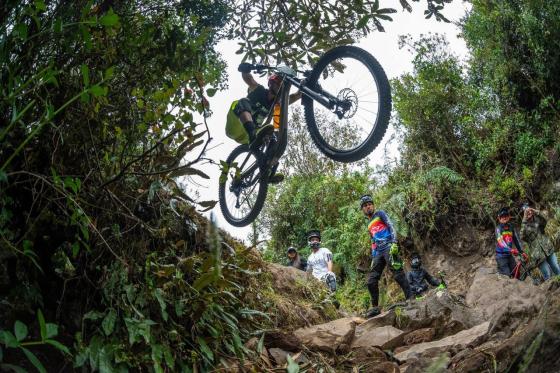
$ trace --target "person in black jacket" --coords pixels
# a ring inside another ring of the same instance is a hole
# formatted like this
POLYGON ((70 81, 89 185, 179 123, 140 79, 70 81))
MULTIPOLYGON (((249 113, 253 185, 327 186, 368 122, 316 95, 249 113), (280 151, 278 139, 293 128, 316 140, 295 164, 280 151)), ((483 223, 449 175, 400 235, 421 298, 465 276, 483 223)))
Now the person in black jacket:
POLYGON ((287 251, 288 260, 287 265, 287 266, 291 266, 306 272, 307 268, 307 261, 305 258, 301 257, 297 251, 294 247, 289 247, 287 251))
POLYGON ((428 284, 429 284, 435 287, 440 285, 441 283, 438 279, 429 274, 422 266, 421 258, 419 254, 416 253, 412 255, 411 264, 412 270, 407 273, 407 279, 410 285, 411 290, 415 296, 419 296, 428 289, 428 284))

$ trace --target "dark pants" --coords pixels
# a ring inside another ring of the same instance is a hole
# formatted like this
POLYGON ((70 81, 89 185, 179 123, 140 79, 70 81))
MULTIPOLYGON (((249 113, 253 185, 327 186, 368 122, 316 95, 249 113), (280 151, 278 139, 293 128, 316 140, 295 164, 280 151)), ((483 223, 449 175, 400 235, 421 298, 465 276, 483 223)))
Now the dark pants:
POLYGON ((404 293, 406 299, 409 299, 412 295, 410 287, 403 269, 394 270, 390 264, 389 249, 377 253, 377 255, 374 259, 373 268, 369 275, 367 285, 370 293, 372 306, 377 308, 379 299, 379 287, 378 282, 386 265, 388 265, 393 275, 394 280, 399 284, 404 293))
POLYGON ((506 276, 511 277, 516 265, 516 260, 510 255, 506 257, 496 257, 496 258, 498 273, 506 276))

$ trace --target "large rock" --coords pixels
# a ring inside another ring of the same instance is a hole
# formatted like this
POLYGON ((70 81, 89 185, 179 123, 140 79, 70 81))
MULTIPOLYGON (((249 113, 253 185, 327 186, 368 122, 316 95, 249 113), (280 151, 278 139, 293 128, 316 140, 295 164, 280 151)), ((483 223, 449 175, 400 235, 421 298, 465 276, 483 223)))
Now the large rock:
POLYGON ((356 333, 359 334, 361 330, 369 329, 384 326, 394 326, 395 321, 396 317, 394 308, 390 310, 382 313, 374 317, 368 319, 364 322, 357 326, 356 333))
POLYGON ((399 367, 402 373, 414 373, 437 372, 448 372, 445 369, 449 360, 450 354, 447 352, 434 356, 423 356, 416 358, 411 358, 404 364, 399 367))
POLYGON ((403 337, 406 333, 389 325, 380 327, 361 330, 359 336, 357 332, 359 328, 356 328, 356 335, 352 343, 352 348, 372 346, 379 347, 384 350, 395 348, 403 343, 403 337))
POLYGON ((307 276, 305 272, 293 267, 284 266, 274 263, 267 263, 268 271, 272 276, 273 286, 276 292, 283 294, 291 294, 304 295, 305 289, 301 285, 313 280, 307 276))
POLYGON ((459 358, 454 357, 451 366, 452 370, 458 372, 478 372, 490 367, 497 363, 497 371, 519 371, 522 365, 525 372, 560 372, 560 336, 558 332, 560 328, 560 289, 556 289, 560 283, 551 281, 543 290, 547 292, 539 313, 527 324, 520 325, 509 338, 502 340, 492 340, 474 349, 468 354, 459 358))
POLYGON ((348 352, 355 332, 356 324, 364 321, 363 319, 355 317, 346 317, 326 323, 305 328, 301 328, 294 331, 294 333, 302 342, 306 346, 311 350, 328 352, 334 354, 338 352, 343 353, 348 352))
POLYGON ((352 348, 352 360, 355 365, 362 365, 365 363, 380 362, 387 361, 387 355, 380 348, 371 346, 367 346, 363 347, 352 348))
POLYGON ((424 328, 434 328, 436 336, 447 336, 472 327, 484 321, 474 317, 470 309, 465 303, 462 298, 446 291, 433 291, 429 292, 424 299, 414 301, 408 306, 400 309, 396 321, 395 326, 403 330, 408 331, 424 328))
POLYGON ((471 308, 474 318, 480 320, 490 320, 492 324, 492 334, 502 330, 507 338, 519 326, 525 323, 539 311, 544 301, 546 292, 544 288, 533 285, 528 278, 525 282, 498 275, 494 269, 486 268, 480 268, 477 272, 466 297, 466 304, 471 308))
POLYGON ((431 356, 435 356, 452 349, 459 350, 472 345, 478 344, 488 333, 490 325, 489 321, 460 332, 442 339, 430 342, 422 343, 411 346, 410 348, 395 355, 396 359, 402 362, 405 362, 411 358, 431 356))
POLYGON ((434 338, 436 333, 434 328, 424 328, 415 330, 405 335, 403 341, 405 345, 410 345, 432 341, 434 338))
POLYGON ((367 368, 367 372, 372 373, 400 373, 400 369, 398 365, 397 364, 393 362, 386 361, 384 362, 378 363, 372 366, 367 368))

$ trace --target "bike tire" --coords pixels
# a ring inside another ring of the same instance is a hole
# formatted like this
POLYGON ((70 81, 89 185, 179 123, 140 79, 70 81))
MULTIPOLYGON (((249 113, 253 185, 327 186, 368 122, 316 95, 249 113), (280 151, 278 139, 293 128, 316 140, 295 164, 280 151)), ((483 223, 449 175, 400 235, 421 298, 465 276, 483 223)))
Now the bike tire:
POLYGON ((313 68, 307 82, 307 86, 313 89, 316 85, 324 69, 332 62, 343 57, 357 60, 365 65, 375 80, 378 89, 379 111, 374 123, 373 128, 367 137, 360 145, 348 150, 344 150, 338 149, 330 144, 322 135, 318 127, 314 111, 314 99, 304 95, 302 102, 304 106, 305 117, 306 123, 312 139, 320 151, 328 157, 336 161, 347 163, 357 161, 366 157, 379 145, 388 127, 392 107, 390 86, 386 75, 383 69, 377 60, 368 52, 360 48, 353 46, 341 46, 332 49, 325 53, 317 62, 313 68))
MULTIPOLYGON (((233 226, 238 227, 243 227, 253 222, 259 214, 263 207, 266 198, 268 186, 268 180, 262 179, 263 170, 259 167, 259 172, 261 176, 258 182, 259 188, 253 205, 247 213, 241 217, 236 217, 234 213, 227 204, 226 188, 228 184, 227 175, 224 181, 221 176, 219 183, 219 203, 222 214, 227 222, 233 226)), ((256 160, 260 160, 260 154, 252 150, 250 150, 248 145, 240 145, 232 151, 226 160, 227 168, 229 169, 238 156, 244 153, 252 154, 256 160)))

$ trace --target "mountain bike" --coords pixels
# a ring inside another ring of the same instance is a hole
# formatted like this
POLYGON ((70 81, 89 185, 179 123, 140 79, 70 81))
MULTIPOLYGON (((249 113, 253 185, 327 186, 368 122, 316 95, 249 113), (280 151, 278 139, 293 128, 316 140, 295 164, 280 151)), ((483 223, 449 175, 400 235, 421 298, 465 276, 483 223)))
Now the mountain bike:
POLYGON ((371 153, 381 141, 388 126, 391 110, 391 96, 389 82, 383 69, 376 59, 366 51, 354 46, 340 46, 332 49, 322 55, 310 71, 300 71, 284 66, 274 67, 263 65, 254 65, 253 70, 259 72, 274 72, 282 77, 282 84, 265 124, 273 120, 275 129, 272 134, 265 137, 258 148, 252 149, 246 144, 236 147, 224 162, 219 184, 219 204, 224 217, 231 225, 240 227, 248 225, 255 220, 264 205, 270 177, 275 174, 281 157, 286 149, 288 141, 288 99, 291 86, 297 87, 301 91, 305 122, 313 142, 324 155, 338 162, 352 162, 362 159, 371 153), (342 141, 336 134, 338 130, 351 134, 342 141))

